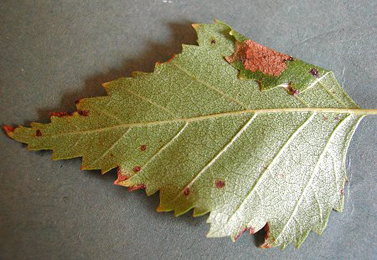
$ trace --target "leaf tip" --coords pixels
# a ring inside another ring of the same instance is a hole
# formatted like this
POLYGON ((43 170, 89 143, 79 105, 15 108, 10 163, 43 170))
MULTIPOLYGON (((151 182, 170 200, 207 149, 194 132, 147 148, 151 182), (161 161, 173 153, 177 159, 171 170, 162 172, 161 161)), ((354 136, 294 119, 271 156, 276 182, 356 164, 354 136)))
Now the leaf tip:
POLYGON ((120 185, 120 183, 125 181, 130 178, 128 177, 130 176, 123 174, 122 175, 121 167, 118 167, 117 170, 117 178, 114 182, 115 185, 120 185))
POLYGON ((13 134, 16 128, 12 126, 8 125, 3 125, 3 129, 7 135, 8 137, 13 138, 13 134))

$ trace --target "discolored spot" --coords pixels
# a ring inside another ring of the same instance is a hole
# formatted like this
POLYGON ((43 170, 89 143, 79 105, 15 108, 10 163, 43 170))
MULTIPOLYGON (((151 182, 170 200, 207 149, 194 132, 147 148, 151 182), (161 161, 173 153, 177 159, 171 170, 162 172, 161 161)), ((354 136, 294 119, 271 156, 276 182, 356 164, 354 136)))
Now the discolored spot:
POLYGON ((215 184, 217 188, 221 188, 225 187, 225 181, 221 180, 217 180, 216 179, 215 184))
POLYGON ((287 65, 286 61, 291 60, 293 57, 281 53, 266 47, 251 40, 246 41, 241 43, 240 42, 236 42, 235 50, 234 54, 229 57, 226 57, 226 60, 230 63, 237 61, 241 61, 243 64, 245 69, 249 70, 252 72, 260 71, 264 74, 273 76, 277 77, 286 69, 287 65))
POLYGON ((187 196, 190 194, 190 189, 186 187, 183 191, 183 193, 186 197, 187 196))
POLYGON ((50 112, 50 117, 54 116, 55 117, 60 117, 71 116, 72 114, 73 113, 63 112, 50 112))
POLYGON ((122 174, 122 171, 120 166, 118 166, 117 169, 117 178, 114 182, 115 185, 117 185, 121 182, 126 180, 130 177, 128 175, 124 174, 122 174))
POLYGON ((13 133, 15 129, 13 126, 8 125, 4 125, 3 128, 6 133, 10 138, 13 133))
POLYGON ((136 173, 140 171, 141 170, 141 166, 135 166, 133 169, 134 172, 136 173))
POLYGON ((90 111, 84 110, 78 110, 78 114, 81 116, 88 116, 89 112, 90 111))
POLYGON ((335 117, 334 119, 335 121, 339 121, 340 120, 339 117, 335 117))
POLYGON ((175 55, 172 55, 172 57, 166 61, 168 63, 172 61, 175 57, 175 55))
POLYGON ((35 135, 38 137, 42 136, 42 134, 40 130, 38 129, 37 128, 35 135))
POLYGON ((76 105, 79 104, 80 100, 76 100, 75 103, 76 105))
POLYGON ((327 121, 330 119, 328 117, 323 117, 325 118, 322 120, 327 121))
POLYGON ((314 76, 317 77, 319 76, 318 70, 314 68, 313 68, 309 70, 309 73, 314 76))
POLYGON ((216 44, 216 40, 214 39, 212 39, 211 42, 211 44, 216 44))
POLYGON ((140 185, 135 185, 128 188, 128 189, 130 192, 141 189, 145 189, 147 187, 143 184, 138 184, 140 185))
POLYGON ((344 195, 344 189, 342 187, 340 190, 340 194, 343 195, 344 195))
POLYGON ((300 93, 299 90, 298 90, 293 87, 291 82, 289 82, 287 87, 285 87, 285 88, 289 94, 294 95, 298 95, 300 93))
POLYGON ((142 151, 146 151, 147 147, 144 143, 143 145, 140 146, 140 150, 142 151))

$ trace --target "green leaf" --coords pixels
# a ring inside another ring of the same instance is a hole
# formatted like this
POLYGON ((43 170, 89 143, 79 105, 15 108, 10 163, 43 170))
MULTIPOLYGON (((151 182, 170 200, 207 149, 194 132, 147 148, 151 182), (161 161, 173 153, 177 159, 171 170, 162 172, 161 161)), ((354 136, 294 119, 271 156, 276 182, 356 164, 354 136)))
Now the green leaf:
POLYGON ((160 204, 158 211, 174 211, 177 216, 194 209, 194 216, 199 216, 210 212, 208 221, 211 225, 208 237, 230 236, 234 240, 245 231, 256 232, 268 223, 269 234, 263 247, 279 246, 284 247, 292 241, 297 247, 304 241, 310 230, 321 233, 325 227, 332 208, 341 212, 343 208, 343 189, 346 179, 345 164, 347 147, 358 124, 364 115, 377 114, 376 110, 360 110, 338 84, 332 72, 314 66, 261 46, 240 35, 222 22, 217 21, 213 24, 199 24, 193 25, 198 34, 198 46, 183 45, 183 52, 168 62, 157 65, 153 73, 134 73, 132 78, 123 78, 104 84, 109 96, 82 99, 77 105, 77 111, 70 115, 54 113, 49 124, 32 123, 30 127, 4 127, 10 137, 20 142, 27 143, 30 150, 52 149, 54 160, 83 157, 82 169, 92 170, 99 169, 104 173, 118 166, 118 178, 115 183, 132 189, 145 188, 148 196, 160 190, 160 204), (251 47, 260 48, 261 52, 250 53, 251 47), (252 71, 253 65, 259 66, 262 70, 252 71))

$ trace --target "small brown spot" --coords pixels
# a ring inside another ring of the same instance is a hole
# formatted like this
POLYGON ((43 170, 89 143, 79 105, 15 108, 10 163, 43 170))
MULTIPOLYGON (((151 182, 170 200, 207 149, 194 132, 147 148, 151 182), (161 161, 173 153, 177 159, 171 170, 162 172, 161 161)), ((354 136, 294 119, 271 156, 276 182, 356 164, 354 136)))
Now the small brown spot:
POLYGON ((216 180, 215 183, 216 187, 219 188, 223 188, 225 185, 225 181, 221 180, 216 180))
POLYGON ((127 189, 130 191, 130 192, 141 189, 145 189, 147 187, 143 184, 139 184, 139 185, 132 186, 127 189))
POLYGON ((285 178, 285 175, 283 174, 280 175, 282 176, 280 177, 285 178))
POLYGON ((211 39, 211 44, 216 44, 216 40, 214 38, 212 41, 211 39))
POLYGON ((110 153, 110 156, 113 157, 114 157, 113 153, 110 153))
POLYGON ((183 191, 183 193, 186 197, 187 196, 190 194, 190 190, 187 186, 183 191))
POLYGON ((88 116, 89 112, 90 111, 84 110, 78 110, 78 114, 81 116, 88 116))
POLYGON ((327 121, 330 119, 328 117, 323 117, 325 118, 322 120, 327 121))
POLYGON ((298 90, 293 87, 291 82, 289 82, 287 87, 285 87, 289 94, 294 95, 298 95, 300 93, 299 90, 298 90))
POLYGON ((133 169, 134 172, 136 173, 140 171, 141 170, 141 166, 135 166, 133 169))
POLYGON ((340 189, 340 194, 343 195, 344 195, 344 189, 342 189, 344 188, 340 189))
POLYGON ((339 117, 335 117, 334 119, 335 121, 339 121, 340 120, 339 117))
POLYGON ((318 70, 314 68, 313 68, 309 70, 309 73, 315 77, 318 77, 319 75, 318 70))
POLYGON ((76 100, 75 103, 76 105, 79 104, 80 100, 76 100))
POLYGON ((287 55, 281 53, 266 47, 262 45, 251 40, 246 41, 241 43, 236 41, 235 53, 231 56, 225 58, 229 63, 233 63, 233 62, 238 60, 242 62, 244 66, 244 68, 253 72, 259 71, 265 74, 277 77, 285 70, 287 66, 286 61, 291 59, 291 56, 287 55))
POLYGON ((38 128, 36 131, 36 136, 38 137, 42 136, 42 134, 40 130, 38 128))
POLYGON ((146 151, 147 147, 144 143, 143 145, 140 146, 140 150, 142 151, 146 151))

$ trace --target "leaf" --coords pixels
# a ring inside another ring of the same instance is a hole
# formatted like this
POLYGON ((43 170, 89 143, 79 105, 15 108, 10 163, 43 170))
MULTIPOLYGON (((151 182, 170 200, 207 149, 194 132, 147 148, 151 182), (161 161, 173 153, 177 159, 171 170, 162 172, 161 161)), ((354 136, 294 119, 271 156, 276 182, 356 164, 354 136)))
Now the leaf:
POLYGON ((166 63, 157 64, 153 73, 135 72, 132 78, 123 78, 104 84, 108 96, 83 99, 77 103, 77 111, 70 115, 63 113, 53 113, 49 124, 32 123, 30 127, 4 127, 10 137, 20 142, 27 143, 30 150, 53 149, 53 160, 83 157, 82 169, 89 170, 100 169, 103 174, 118 166, 118 178, 115 183, 132 189, 145 188, 148 196, 160 190, 160 204, 158 211, 174 211, 177 216, 194 209, 194 216, 199 216, 210 212, 208 220, 210 225, 209 237, 230 236, 234 241, 245 231, 256 232, 268 224, 269 232, 263 247, 284 246, 292 242, 298 246, 304 241, 311 229, 320 234, 325 227, 331 210, 341 211, 343 207, 343 188, 346 180, 345 163, 347 149, 352 136, 362 117, 369 114, 377 114, 376 110, 360 110, 338 84, 333 73, 269 49, 250 40, 239 34, 222 22, 217 21, 213 24, 197 24, 193 25, 198 34, 198 46, 183 45, 183 52, 166 63))

